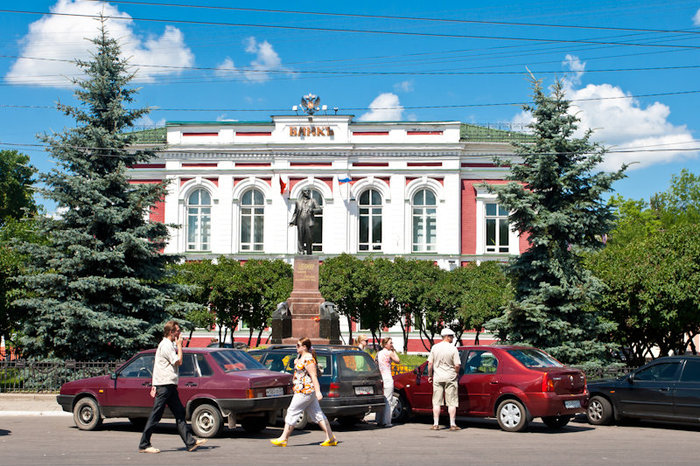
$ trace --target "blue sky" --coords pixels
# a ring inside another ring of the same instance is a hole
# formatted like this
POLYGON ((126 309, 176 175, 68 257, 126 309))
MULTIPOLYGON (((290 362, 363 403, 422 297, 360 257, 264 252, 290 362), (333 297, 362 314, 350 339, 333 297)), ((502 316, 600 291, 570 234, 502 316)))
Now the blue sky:
POLYGON ((638 199, 666 189, 671 176, 684 168, 699 172, 700 116, 700 58, 700 1, 579 1, 479 2, 465 1, 421 2, 403 1, 335 3, 305 2, 233 2, 222 0, 169 0, 186 7, 146 5, 144 0, 125 2, 99 2, 84 0, 27 0, 3 4, 0 19, 3 36, 0 53, 0 148, 13 148, 29 154, 39 170, 48 170, 53 164, 38 144, 36 134, 61 130, 74 124, 52 108, 56 102, 75 103, 67 76, 75 76, 77 71, 67 60, 86 57, 97 28, 96 20, 84 17, 101 11, 127 20, 109 20, 108 29, 119 39, 137 72, 138 104, 158 107, 142 124, 150 125, 177 120, 268 120, 271 114, 285 113, 309 91, 321 96, 323 103, 364 120, 453 120, 518 128, 530 119, 515 103, 529 101, 528 68, 548 86, 556 78, 564 79, 568 96, 576 102, 582 127, 595 129, 594 139, 612 148, 605 167, 633 162, 627 178, 614 185, 618 194, 638 199), (230 9, 195 8, 191 5, 225 7, 230 9), (252 8, 278 11, 245 11, 252 8))

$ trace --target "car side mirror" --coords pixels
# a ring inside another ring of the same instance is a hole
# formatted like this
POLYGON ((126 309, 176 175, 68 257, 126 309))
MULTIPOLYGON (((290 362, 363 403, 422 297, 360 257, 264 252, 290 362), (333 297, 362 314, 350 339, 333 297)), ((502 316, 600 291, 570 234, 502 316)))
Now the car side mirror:
POLYGON ((626 378, 627 382, 630 384, 632 384, 634 381, 634 375, 632 374, 628 374, 626 378))
POLYGON ((111 373, 110 378, 112 380, 116 380, 117 378, 117 373, 115 372, 113 373, 111 373))

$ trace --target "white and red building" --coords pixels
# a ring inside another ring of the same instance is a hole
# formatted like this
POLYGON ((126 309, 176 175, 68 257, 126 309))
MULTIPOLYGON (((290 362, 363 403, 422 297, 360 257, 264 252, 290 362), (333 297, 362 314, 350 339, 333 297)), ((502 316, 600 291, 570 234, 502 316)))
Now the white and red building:
MULTIPOLYGON (((188 261, 225 256, 241 260, 256 258, 282 259, 292 263, 297 249, 296 229, 288 226, 297 197, 307 187, 324 210, 313 251, 322 259, 343 253, 393 258, 399 256, 431 260, 446 270, 474 261, 503 260, 524 250, 528 242, 507 224, 507 213, 497 205, 495 196, 487 191, 485 184, 502 183, 509 168, 496 164, 495 159, 510 160, 514 157, 510 142, 528 137, 523 134, 448 121, 360 122, 350 115, 320 114, 278 115, 264 122, 192 121, 167 122, 165 128, 141 132, 139 145, 165 144, 150 163, 134 166, 130 174, 133 183, 150 183, 171 180, 167 196, 152 210, 152 219, 182 227, 171 231, 171 240, 164 252, 183 255, 188 261)), ((408 343, 411 350, 422 351, 419 341, 408 343)), ((197 337, 207 341, 216 335, 203 332, 197 337)), ((401 339, 401 332, 391 333, 397 339, 401 339)))

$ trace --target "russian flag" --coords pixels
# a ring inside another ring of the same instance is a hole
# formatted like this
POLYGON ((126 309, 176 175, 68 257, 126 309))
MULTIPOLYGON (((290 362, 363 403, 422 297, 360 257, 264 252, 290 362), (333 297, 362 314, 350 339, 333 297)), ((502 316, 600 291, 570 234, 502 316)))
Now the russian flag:
POLYGON ((348 175, 343 176, 345 177, 339 177, 338 179, 339 183, 348 183, 352 181, 352 178, 348 175))

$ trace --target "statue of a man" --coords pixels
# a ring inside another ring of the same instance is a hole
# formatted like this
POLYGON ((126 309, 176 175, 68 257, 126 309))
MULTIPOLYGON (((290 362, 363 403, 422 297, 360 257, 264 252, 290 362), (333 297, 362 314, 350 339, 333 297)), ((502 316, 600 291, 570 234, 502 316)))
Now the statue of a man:
POLYGON ((323 210, 311 196, 311 191, 305 188, 301 193, 300 197, 296 202, 295 207, 290 226, 296 225, 298 236, 298 253, 304 255, 312 255, 313 232, 316 223, 314 218, 315 214, 320 214, 323 210))

